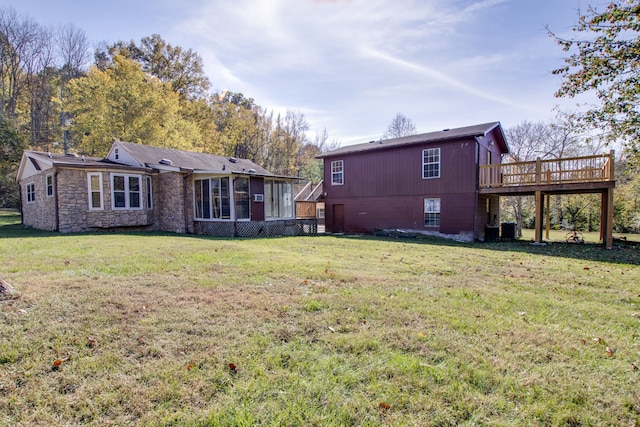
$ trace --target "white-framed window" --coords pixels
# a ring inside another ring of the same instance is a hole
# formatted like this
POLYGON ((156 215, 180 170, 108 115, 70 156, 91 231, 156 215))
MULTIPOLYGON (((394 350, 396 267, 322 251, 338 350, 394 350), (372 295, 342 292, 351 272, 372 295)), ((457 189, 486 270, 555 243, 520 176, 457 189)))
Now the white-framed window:
POLYGON ((87 173, 88 190, 88 194, 89 210, 101 210, 104 208, 103 203, 103 192, 102 177, 102 173, 87 173))
POLYGON ((249 178, 245 177, 239 177, 234 179, 234 193, 235 211, 235 215, 236 219, 241 220, 246 220, 250 219, 250 206, 249 183, 249 178))
POLYGON ((344 185, 344 167, 343 160, 331 161, 331 185, 344 185))
POLYGON ((113 209, 141 209, 141 175, 115 174, 111 174, 112 194, 112 205, 113 209))
POLYGON ((46 191, 47 197, 53 197, 53 192, 54 194, 53 187, 53 176, 52 174, 48 174, 47 176, 46 174, 46 191))
POLYGON ((215 178, 195 179, 194 183, 195 219, 201 219, 227 220, 231 219, 231 200, 230 181, 229 177, 213 177, 215 178))
POLYGON ((265 219, 274 219, 293 218, 294 214, 293 201, 293 187, 291 182, 287 181, 269 180, 265 180, 264 194, 265 210, 265 219))
POLYGON ((440 227, 440 198, 424 198, 424 225, 427 227, 440 227))
POLYGON ((431 148, 422 150, 422 175, 423 179, 438 178, 440 177, 440 148, 431 148))
POLYGON ((26 186, 26 197, 27 203, 34 203, 35 201, 35 183, 28 183, 26 186))
POLYGON ((152 190, 152 179, 150 176, 146 176, 146 195, 147 209, 153 209, 152 190))

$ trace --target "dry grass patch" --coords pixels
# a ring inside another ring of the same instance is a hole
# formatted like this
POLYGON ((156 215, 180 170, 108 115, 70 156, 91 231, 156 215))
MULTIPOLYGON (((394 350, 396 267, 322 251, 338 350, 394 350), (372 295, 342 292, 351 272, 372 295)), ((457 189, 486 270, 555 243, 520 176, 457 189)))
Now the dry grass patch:
POLYGON ((633 366, 640 364, 640 309, 638 253, 634 246, 610 252, 595 246, 552 245, 543 248, 520 244, 466 245, 434 240, 417 241, 321 236, 317 237, 231 240, 168 235, 56 235, 0 226, 0 275, 21 292, 19 299, 0 302, 0 424, 15 425, 417 425, 626 425, 640 422, 639 373, 633 366))

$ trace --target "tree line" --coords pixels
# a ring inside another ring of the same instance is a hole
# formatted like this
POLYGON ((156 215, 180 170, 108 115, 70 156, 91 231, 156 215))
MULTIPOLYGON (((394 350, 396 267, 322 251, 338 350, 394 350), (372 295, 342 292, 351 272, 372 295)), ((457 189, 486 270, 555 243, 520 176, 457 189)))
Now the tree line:
POLYGON ((167 43, 160 35, 155 34, 138 41, 103 43, 93 51, 93 62, 85 32, 71 24, 49 29, 9 8, 0 8, 0 206, 15 207, 19 203, 15 175, 22 151, 26 149, 83 153, 89 156, 104 156, 114 140, 118 140, 251 159, 276 174, 303 178, 317 182, 322 179, 322 170, 316 155, 338 145, 335 141, 330 142, 327 131, 318 132, 314 139, 307 136, 309 125, 302 113, 293 110, 279 115, 260 106, 252 98, 233 92, 211 93, 209 79, 204 72, 202 58, 194 51, 167 43))

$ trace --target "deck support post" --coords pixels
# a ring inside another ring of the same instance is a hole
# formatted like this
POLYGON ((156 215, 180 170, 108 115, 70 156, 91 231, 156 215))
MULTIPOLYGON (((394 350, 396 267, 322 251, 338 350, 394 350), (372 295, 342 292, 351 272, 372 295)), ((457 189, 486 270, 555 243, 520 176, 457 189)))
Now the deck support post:
POLYGON ((550 238, 550 210, 551 212, 550 205, 550 194, 546 194, 546 212, 545 231, 545 235, 547 240, 551 239, 550 238))
POLYGON ((537 243, 541 243, 542 239, 544 204, 544 194, 540 191, 535 191, 535 232, 534 241, 537 243))
POLYGON ((601 212, 600 235, 603 242, 606 248, 611 249, 613 246, 613 196, 614 188, 608 188, 602 193, 601 206, 601 212))

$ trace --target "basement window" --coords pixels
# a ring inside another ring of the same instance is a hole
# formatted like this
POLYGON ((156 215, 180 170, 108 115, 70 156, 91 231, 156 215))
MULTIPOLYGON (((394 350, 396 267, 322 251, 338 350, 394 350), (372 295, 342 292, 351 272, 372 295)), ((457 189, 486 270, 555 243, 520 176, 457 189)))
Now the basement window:
POLYGON ((440 198, 424 198, 424 225, 427 227, 440 227, 440 198))

